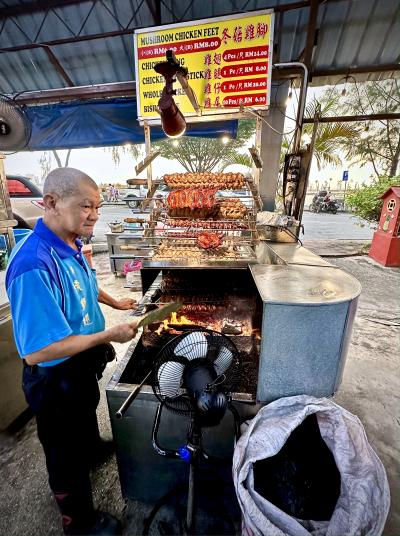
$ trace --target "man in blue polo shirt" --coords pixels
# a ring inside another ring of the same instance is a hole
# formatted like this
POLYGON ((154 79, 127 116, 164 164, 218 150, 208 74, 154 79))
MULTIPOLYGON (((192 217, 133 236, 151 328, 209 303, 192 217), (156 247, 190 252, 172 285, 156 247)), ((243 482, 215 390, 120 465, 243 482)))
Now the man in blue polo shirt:
POLYGON ((115 354, 110 342, 127 342, 136 335, 136 322, 131 322, 106 329, 99 302, 117 309, 129 309, 135 307, 133 299, 116 300, 98 288, 95 275, 81 252, 80 236, 91 236, 97 219, 100 200, 97 184, 86 174, 71 168, 60 168, 50 173, 43 184, 45 213, 32 232, 13 249, 6 274, 6 285, 11 307, 15 339, 20 356, 24 359, 23 388, 28 403, 36 415, 38 435, 44 450, 50 485, 61 512, 64 534, 119 534, 120 525, 111 515, 94 510, 89 474, 90 462, 98 429, 96 411, 99 400, 99 391, 97 381, 105 365, 115 354))

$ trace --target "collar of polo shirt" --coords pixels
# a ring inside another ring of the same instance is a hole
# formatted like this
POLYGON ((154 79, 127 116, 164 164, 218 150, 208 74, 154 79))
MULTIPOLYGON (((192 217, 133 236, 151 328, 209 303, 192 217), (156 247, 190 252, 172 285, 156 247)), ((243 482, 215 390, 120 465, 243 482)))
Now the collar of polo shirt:
POLYGON ((76 239, 75 242, 78 248, 78 252, 72 248, 52 231, 48 228, 41 217, 35 225, 34 232, 50 244, 56 252, 61 258, 65 258, 77 255, 81 251, 82 247, 82 243, 80 239, 76 239))

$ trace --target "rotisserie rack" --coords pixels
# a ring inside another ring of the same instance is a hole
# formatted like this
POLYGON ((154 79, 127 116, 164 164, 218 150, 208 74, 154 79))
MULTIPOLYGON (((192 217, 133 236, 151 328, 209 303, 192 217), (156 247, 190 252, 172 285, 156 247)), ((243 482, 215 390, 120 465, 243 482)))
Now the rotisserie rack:
POLYGON ((253 180, 245 177, 240 173, 176 173, 165 175, 163 180, 170 190, 164 199, 155 198, 147 225, 143 232, 143 237, 152 251, 145 261, 147 265, 166 267, 168 263, 177 264, 225 266, 225 263, 237 264, 256 261, 255 247, 258 242, 256 226, 256 218, 259 205, 259 200, 253 180))
POLYGON ((150 228, 146 233, 146 240, 155 247, 151 262, 163 263, 159 266, 167 266, 168 262, 212 265, 223 262, 233 263, 242 262, 250 262, 256 259, 254 250, 258 240, 256 228, 256 217, 258 206, 258 201, 253 181, 237 173, 188 173, 165 175, 163 181, 172 189, 165 198, 162 207, 155 207, 152 212, 150 228), (241 188, 239 192, 233 190, 241 188))

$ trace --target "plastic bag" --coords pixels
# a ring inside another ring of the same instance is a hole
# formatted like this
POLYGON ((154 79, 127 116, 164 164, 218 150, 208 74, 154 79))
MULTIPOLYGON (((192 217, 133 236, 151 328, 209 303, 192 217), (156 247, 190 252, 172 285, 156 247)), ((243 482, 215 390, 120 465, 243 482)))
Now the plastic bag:
POLYGON ((137 259, 136 259, 132 261, 126 261, 123 266, 123 270, 122 270, 124 275, 127 275, 127 273, 137 271, 141 269, 142 265, 141 260, 137 259))
POLYGON ((262 408, 252 421, 248 421, 248 427, 236 445, 233 461, 233 475, 235 488, 242 515, 242 534, 258 536, 377 536, 382 533, 390 505, 390 494, 385 470, 381 462, 369 444, 363 427, 358 418, 330 400, 302 395, 280 399, 262 408), (321 437, 332 453, 340 476, 340 493, 330 519, 317 521, 297 518, 288 514, 257 492, 255 488, 255 464, 277 455, 285 445, 292 433, 311 414, 316 415, 321 437))

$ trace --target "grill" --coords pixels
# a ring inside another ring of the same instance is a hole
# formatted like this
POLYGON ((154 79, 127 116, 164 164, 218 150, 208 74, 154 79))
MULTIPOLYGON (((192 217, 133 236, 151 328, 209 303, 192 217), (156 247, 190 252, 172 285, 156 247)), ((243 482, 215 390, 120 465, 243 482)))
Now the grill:
MULTIPOLYGON (((360 287, 354 278, 328 265, 299 246, 282 244, 275 251, 262 242, 258 248, 259 262, 238 267, 231 262, 218 266, 207 264, 200 266, 167 261, 161 270, 154 261, 144 261, 141 273, 145 293, 136 314, 178 298, 184 305, 174 318, 168 318, 165 323, 148 326, 128 350, 107 386, 107 396, 114 437, 117 445, 117 457, 123 498, 154 502, 179 483, 187 481, 186 469, 180 461, 159 457, 151 447, 152 430, 159 402, 154 393, 150 373, 162 347, 175 337, 196 326, 202 329, 225 330, 239 352, 241 363, 241 372, 232 394, 232 399, 242 421, 254 416, 263 404, 281 397, 304 393, 319 397, 333 395, 340 382, 360 287), (128 406, 125 419, 117 419, 116 415, 123 403, 128 406), (132 405, 128 405, 129 398, 134 391, 139 394, 132 405)), ((220 425, 203 431, 204 450, 217 457, 228 458, 233 455, 234 429, 231 415, 225 415, 220 425)), ((165 410, 159 430, 160 443, 174 450, 185 442, 190 419, 165 410)))
POLYGON ((257 293, 248 271, 229 271, 228 277, 226 271, 202 270, 165 270, 161 273, 147 293, 146 303, 134 313, 140 316, 144 311, 172 301, 179 301, 184 305, 181 309, 162 322, 152 324, 144 328, 140 342, 140 347, 133 359, 143 360, 143 350, 146 355, 143 373, 150 369, 156 355, 164 345, 174 337, 188 330, 204 328, 220 332, 230 337, 238 349, 244 364, 237 390, 246 400, 255 400, 260 341, 261 305, 257 300, 257 293))

